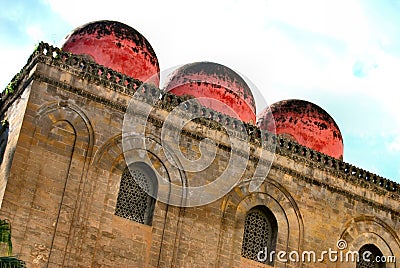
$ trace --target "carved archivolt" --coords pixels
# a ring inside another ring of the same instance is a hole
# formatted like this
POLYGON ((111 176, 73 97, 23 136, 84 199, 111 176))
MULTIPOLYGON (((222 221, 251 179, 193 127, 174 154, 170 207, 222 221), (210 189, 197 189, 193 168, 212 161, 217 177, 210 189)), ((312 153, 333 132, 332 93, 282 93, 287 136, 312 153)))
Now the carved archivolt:
MULTIPOLYGON (((346 250, 353 251, 358 251, 363 246, 367 244, 372 244, 379 248, 379 249, 385 257, 392 256, 400 257, 400 239, 398 235, 389 225, 379 218, 372 216, 363 215, 355 218, 347 222, 344 227, 339 239, 343 240, 347 242, 347 246, 346 250)), ((396 267, 396 263, 386 263, 386 267, 396 267)))
MULTIPOLYGON (((249 192, 250 179, 242 182, 231 191, 223 200, 223 212, 222 225, 220 237, 220 242, 221 250, 225 250, 231 253, 229 262, 233 265, 235 261, 233 258, 241 255, 241 249, 242 239, 245 218, 248 211, 257 206, 265 206, 272 212, 278 223, 278 229, 277 240, 284 242, 275 249, 288 252, 294 250, 301 252, 303 247, 304 231, 304 226, 302 217, 299 208, 291 195, 283 186, 273 179, 268 178, 264 181, 256 192, 249 192), (230 233, 235 235, 230 239, 228 238, 230 233)), ((221 264, 229 260, 219 260, 221 264)))

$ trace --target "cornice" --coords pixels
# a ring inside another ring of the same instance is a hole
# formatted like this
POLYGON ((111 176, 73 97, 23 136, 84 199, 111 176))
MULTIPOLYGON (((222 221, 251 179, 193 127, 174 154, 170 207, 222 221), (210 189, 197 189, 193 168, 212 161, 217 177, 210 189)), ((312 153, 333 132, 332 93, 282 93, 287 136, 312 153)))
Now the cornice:
MULTIPOLYGON (((127 105, 99 96, 81 88, 74 87, 61 81, 57 81, 43 74, 36 72, 30 75, 33 66, 40 62, 70 73, 86 81, 129 96, 133 96, 138 88, 142 86, 141 91, 144 95, 143 101, 156 98, 160 100, 154 106, 168 112, 187 99, 172 94, 166 93, 160 89, 150 85, 144 84, 140 81, 117 72, 113 70, 97 64, 77 55, 64 52, 42 42, 29 59, 27 63, 18 76, 14 77, 17 88, 12 94, 1 94, 0 112, 5 113, 11 103, 17 99, 31 81, 36 80, 50 84, 64 90, 102 104, 122 112, 126 111, 127 105)), ((212 110, 195 103, 190 103, 186 108, 188 112, 194 112, 201 115, 195 122, 214 130, 221 131, 225 130, 232 134, 246 130, 250 144, 254 147, 261 147, 270 151, 275 148, 271 144, 276 144, 276 153, 280 155, 314 169, 318 169, 354 185, 359 186, 375 193, 380 196, 385 196, 400 202, 400 185, 387 179, 347 163, 311 149, 279 136, 263 132, 255 126, 244 123, 236 119, 212 110)), ((292 169, 286 168, 285 172, 292 174, 316 185, 321 185, 326 188, 338 192, 346 192, 326 183, 306 176, 292 169)), ((186 130, 185 134, 200 140, 204 137, 186 130)), ((151 118, 153 124, 162 125, 162 121, 155 118, 151 118)), ((251 161, 258 161, 257 155, 251 154, 251 161)), ((219 145, 223 150, 230 150, 229 146, 219 145)), ((369 199, 356 195, 361 199, 368 203, 369 199)), ((347 196, 354 195, 348 191, 347 196)), ((278 167, 280 165, 273 163, 278 167)))

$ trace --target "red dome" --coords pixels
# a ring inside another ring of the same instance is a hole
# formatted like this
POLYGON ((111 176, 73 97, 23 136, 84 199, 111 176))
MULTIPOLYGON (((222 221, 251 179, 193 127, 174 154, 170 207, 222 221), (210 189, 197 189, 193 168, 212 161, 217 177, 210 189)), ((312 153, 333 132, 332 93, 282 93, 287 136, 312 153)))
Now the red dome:
POLYGON ((80 55, 84 55, 97 63, 142 81, 147 81, 150 77, 156 86, 159 86, 159 64, 156 55, 148 41, 138 32, 129 26, 119 22, 113 21, 96 21, 87 24, 76 29, 66 37, 66 40, 62 48, 65 51, 80 55))
POLYGON ((271 124, 270 114, 267 113, 268 109, 266 109, 257 116, 257 124, 260 129, 269 131, 273 127, 277 134, 283 134, 288 138, 294 140, 302 145, 336 158, 343 159, 343 141, 341 133, 337 125, 333 119, 328 113, 318 106, 309 102, 301 100, 284 100, 271 105, 270 109, 275 120, 275 124, 271 124))
POLYGON ((182 66, 176 70, 169 76, 169 80, 166 85, 164 90, 179 96, 188 95, 197 98, 203 98, 198 101, 204 106, 236 118, 248 123, 255 124, 255 102, 251 90, 242 77, 228 67, 216 63, 206 62, 197 62, 182 66), (227 108, 226 106, 232 109, 227 108))

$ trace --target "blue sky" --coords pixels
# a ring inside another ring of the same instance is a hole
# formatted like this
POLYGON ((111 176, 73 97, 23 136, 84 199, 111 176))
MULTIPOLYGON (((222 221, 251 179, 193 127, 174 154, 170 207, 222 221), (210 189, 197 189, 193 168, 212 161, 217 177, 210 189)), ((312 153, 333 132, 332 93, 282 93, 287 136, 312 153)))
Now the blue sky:
POLYGON ((396 181, 400 183, 400 100, 398 91, 400 83, 400 1, 348 0, 327 1, 319 0, 251 0, 207 0, 194 2, 177 0, 165 1, 112 1, 0 0, 0 83, 2 89, 24 64, 38 42, 42 40, 51 44, 60 46, 64 37, 74 28, 90 21, 103 19, 118 20, 135 28, 149 40, 157 54, 162 70, 181 64, 197 61, 214 61, 225 65, 247 76, 259 89, 269 105, 279 100, 296 98, 311 101, 325 109, 337 122, 344 137, 344 160, 350 163, 396 181))

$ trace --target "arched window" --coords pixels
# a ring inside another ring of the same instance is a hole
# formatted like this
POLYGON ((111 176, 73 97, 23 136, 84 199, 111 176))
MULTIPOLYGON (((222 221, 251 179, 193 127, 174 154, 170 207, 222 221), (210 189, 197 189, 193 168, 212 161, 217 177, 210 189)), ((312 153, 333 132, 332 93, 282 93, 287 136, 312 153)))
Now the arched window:
POLYGON ((242 246, 242 251, 241 253, 242 257, 266 264, 273 265, 274 261, 274 253, 270 258, 270 253, 276 250, 277 231, 278 231, 276 218, 268 208, 264 206, 256 206, 249 211, 246 216, 244 226, 244 232, 242 246), (262 255, 258 253, 262 251, 262 255))
POLYGON ((157 191, 158 189, 156 176, 154 172, 147 164, 139 162, 131 164, 130 169, 126 168, 123 173, 121 179, 120 187, 117 200, 115 215, 144 224, 151 225, 154 210, 155 200, 152 196, 156 196, 157 191))
POLYGON ((367 244, 363 246, 362 246, 359 251, 359 259, 356 265, 356 268, 385 268, 386 266, 387 265, 383 262, 377 262, 376 261, 381 261, 381 258, 383 255, 379 248, 372 244, 367 244))

